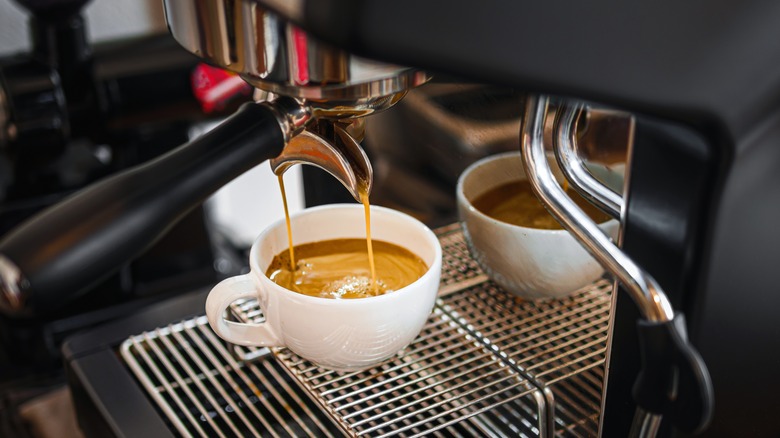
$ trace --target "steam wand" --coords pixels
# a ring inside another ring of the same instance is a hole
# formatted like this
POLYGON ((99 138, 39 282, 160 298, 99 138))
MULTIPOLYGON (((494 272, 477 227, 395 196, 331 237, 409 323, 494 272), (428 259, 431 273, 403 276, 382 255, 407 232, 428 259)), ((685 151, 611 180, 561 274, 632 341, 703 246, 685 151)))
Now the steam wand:
MULTIPOLYGON (((543 140, 543 132, 549 101, 547 96, 529 96, 521 130, 521 142, 525 171, 535 193, 554 217, 577 238, 581 245, 624 285, 639 308, 644 319, 637 322, 643 363, 633 391, 638 406, 632 433, 636 436, 655 436, 663 414, 678 428, 685 432, 697 432, 703 430, 711 419, 714 401, 711 381, 704 362, 687 339, 684 316, 674 312, 666 296, 656 281, 624 254, 564 192, 555 180, 547 161, 543 140)), ((555 137, 559 142, 572 138, 565 133, 555 137)), ((565 131, 573 129, 570 116, 565 131)))

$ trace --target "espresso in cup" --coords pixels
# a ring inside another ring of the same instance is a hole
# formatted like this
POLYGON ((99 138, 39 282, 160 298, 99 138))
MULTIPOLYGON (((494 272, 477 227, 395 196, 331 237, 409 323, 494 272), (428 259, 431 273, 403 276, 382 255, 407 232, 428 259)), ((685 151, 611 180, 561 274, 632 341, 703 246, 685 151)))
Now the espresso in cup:
MULTIPOLYGON (((472 205, 487 216, 509 224, 537 229, 558 230, 564 229, 559 222, 545 209, 532 190, 530 182, 520 179, 499 185, 478 196, 472 201, 472 205)), ((610 217, 584 199, 572 189, 568 188, 566 193, 587 215, 597 223, 608 221, 610 217)))
POLYGON ((372 241, 376 279, 374 283, 369 259, 366 254, 366 239, 333 239, 297 245, 292 252, 287 249, 275 255, 266 271, 266 276, 277 284, 289 290, 306 295, 324 298, 345 299, 366 298, 393 292, 409 285, 421 277, 428 269, 427 264, 416 254, 396 244, 377 240, 372 241), (296 254, 295 266, 291 264, 290 254, 296 254))

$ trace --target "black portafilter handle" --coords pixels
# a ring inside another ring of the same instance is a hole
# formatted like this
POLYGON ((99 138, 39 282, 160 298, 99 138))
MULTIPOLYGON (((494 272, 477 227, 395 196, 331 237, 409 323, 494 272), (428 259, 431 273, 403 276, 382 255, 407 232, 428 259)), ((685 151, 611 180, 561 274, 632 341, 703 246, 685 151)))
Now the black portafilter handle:
POLYGON ((213 130, 199 138, 147 163, 101 180, 37 215, 10 232, 0 243, 0 311, 11 316, 31 316, 48 314, 114 272, 128 261, 142 253, 166 233, 175 223, 222 186, 246 171, 281 152, 289 135, 284 128, 285 116, 269 104, 248 103, 213 130))

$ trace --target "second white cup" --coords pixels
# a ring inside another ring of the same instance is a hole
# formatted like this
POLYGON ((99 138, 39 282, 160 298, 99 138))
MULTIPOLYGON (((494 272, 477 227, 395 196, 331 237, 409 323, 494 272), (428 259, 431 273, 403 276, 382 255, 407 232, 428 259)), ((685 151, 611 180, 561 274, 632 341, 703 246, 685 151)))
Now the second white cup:
MULTIPOLYGON (((461 174, 457 187, 457 199, 459 216, 466 240, 471 254, 488 276, 505 290, 523 298, 536 299, 559 298, 569 294, 597 279, 603 274, 604 270, 587 252, 567 230, 559 229, 552 230, 524 227, 503 222, 485 214, 474 207, 472 201, 492 189, 509 182, 526 179, 520 152, 510 152, 489 157, 474 163, 461 174)), ((598 225, 613 240, 617 235, 619 224, 617 220, 609 220, 598 225)), ((553 163, 553 170, 562 178, 557 168, 553 163)))

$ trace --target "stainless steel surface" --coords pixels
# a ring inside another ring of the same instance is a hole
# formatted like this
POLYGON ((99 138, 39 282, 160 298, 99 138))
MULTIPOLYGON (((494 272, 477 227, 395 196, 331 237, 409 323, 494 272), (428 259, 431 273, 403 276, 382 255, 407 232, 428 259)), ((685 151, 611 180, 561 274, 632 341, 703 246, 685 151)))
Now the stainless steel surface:
MULTIPOLYGON (((357 57, 316 40, 255 0, 165 0, 164 5, 169 30, 181 45, 191 52, 217 65, 238 73, 248 82, 257 88, 283 95, 332 102, 334 106, 351 105, 356 99, 373 99, 394 95, 426 82, 429 78, 428 74, 418 70, 381 63, 357 57)), ((269 5, 294 18, 300 11, 300 2, 273 2, 269 5)))
POLYGON ((558 122, 556 126, 554 140, 554 150, 560 169, 572 185, 583 197, 614 218, 620 220, 623 203, 622 197, 617 193, 598 181, 585 166, 580 156, 578 144, 578 122, 583 114, 588 111, 582 103, 573 103, 559 108, 558 122))
POLYGON ((367 156, 350 132, 362 137, 364 133, 364 122, 360 119, 340 122, 324 119, 313 125, 315 119, 312 109, 293 98, 281 96, 263 104, 273 111, 280 126, 286 143, 281 153, 269 162, 275 174, 281 175, 291 166, 297 164, 307 164, 317 166, 328 172, 343 184, 359 203, 362 191, 370 194, 373 182, 373 171, 367 156), (305 128, 314 128, 321 127, 332 134, 327 140, 305 128))
POLYGON ((25 280, 17 265, 0 253, 0 308, 12 312, 17 312, 22 309, 24 303, 23 288, 25 280))
POLYGON ((335 132, 334 138, 328 141, 309 131, 305 131, 290 140, 280 155, 270 161, 271 168, 275 174, 280 175, 293 165, 298 164, 308 164, 317 166, 331 174, 345 186, 357 201, 361 203, 360 192, 370 194, 373 182, 373 171, 367 156, 361 147, 341 125, 335 124, 331 127, 335 132))
MULTIPOLYGON (((121 348, 122 356, 176 430, 185 435, 242 435, 272 431, 282 435, 290 429, 300 435, 332 435, 336 432, 352 436, 595 436, 597 432, 611 287, 604 279, 565 299, 540 302, 526 302, 505 293, 488 281, 470 257, 458 225, 438 230, 444 251, 442 282, 439 300, 421 335, 397 357, 373 369, 356 373, 340 373, 317 368, 285 349, 273 350, 276 360, 263 348, 234 347, 238 362, 209 329, 203 316, 129 338, 121 348), (276 387, 268 404, 284 398, 293 419, 278 409, 275 415, 251 395, 276 387), (297 399, 282 393, 289 390, 297 399), (276 422, 287 420, 286 428, 276 422)), ((259 320, 263 317, 255 300, 236 302, 231 308, 240 320, 259 320)))
POLYGON ((660 426, 662 416, 648 412, 640 408, 637 408, 629 435, 631 438, 636 437, 656 437, 660 426))
POLYGON ((279 123, 284 136, 285 143, 287 143, 295 136, 301 133, 314 119, 313 111, 310 107, 301 103, 295 99, 287 97, 279 97, 271 101, 267 101, 269 107, 274 113, 279 123))
POLYGON ((528 433, 537 432, 544 419, 532 394, 540 392, 537 387, 505 363, 448 316, 442 309, 436 308, 419 337, 396 359, 376 368, 360 373, 342 374, 319 369, 288 351, 278 352, 277 356, 318 400, 323 408, 336 418, 347 432, 356 436, 424 435, 443 429, 508 403, 505 409, 514 413, 517 426, 528 433))
POLYGON ((617 277, 620 282, 625 285, 644 318, 651 321, 668 321, 673 318, 674 312, 667 298, 655 280, 637 265, 613 243, 610 239, 565 193, 555 179, 546 158, 543 139, 544 126, 549 102, 549 98, 545 96, 529 96, 526 103, 526 109, 521 132, 521 141, 525 171, 536 194, 555 218, 580 241, 579 242, 600 262, 605 269, 617 277))
POLYGON ((303 17, 304 0, 258 0, 258 2, 266 5, 270 8, 278 12, 284 16, 294 21, 301 21, 303 17))
POLYGON ((287 374, 283 367, 264 349, 251 364, 238 362, 232 358, 224 345, 212 332, 205 316, 177 323, 132 337, 125 341, 119 349, 123 357, 170 423, 173 429, 183 436, 290 436, 326 436, 338 433, 338 429, 317 407, 309 397, 287 374))

